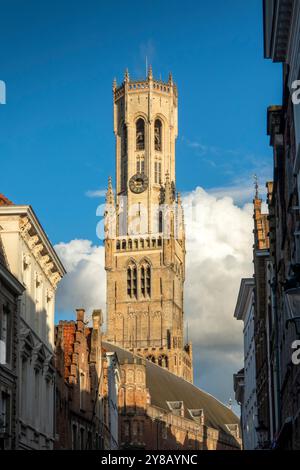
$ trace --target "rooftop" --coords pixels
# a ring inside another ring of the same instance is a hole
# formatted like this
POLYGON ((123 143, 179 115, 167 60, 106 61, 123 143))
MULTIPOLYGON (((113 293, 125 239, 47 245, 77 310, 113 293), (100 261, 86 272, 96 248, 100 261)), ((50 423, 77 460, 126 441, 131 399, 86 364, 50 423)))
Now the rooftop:
POLYGON ((1 193, 0 194, 0 206, 11 205, 13 205, 13 202, 9 200, 6 196, 1 193))
POLYGON ((164 410, 170 413, 170 408, 167 402, 183 402, 184 408, 185 418, 191 419, 191 415, 188 410, 203 409, 204 411, 205 425, 224 432, 231 435, 226 425, 231 424, 239 424, 239 419, 230 409, 215 398, 184 379, 179 377, 167 370, 143 358, 134 355, 130 352, 110 343, 103 342, 103 347, 108 350, 116 352, 121 365, 124 361, 132 362, 136 358, 145 361, 146 369, 146 386, 148 387, 151 397, 151 404, 164 410))
POLYGON ((170 94, 171 92, 177 95, 177 88, 173 81, 172 75, 173 74, 169 73, 168 80, 164 82, 161 78, 159 79, 154 79, 152 71, 152 67, 150 66, 146 77, 141 79, 135 80, 130 79, 128 70, 125 71, 124 78, 123 82, 118 86, 115 78, 113 84, 113 89, 114 95, 116 100, 122 96, 124 91, 125 85, 127 88, 130 92, 147 91, 151 90, 164 93, 170 94))

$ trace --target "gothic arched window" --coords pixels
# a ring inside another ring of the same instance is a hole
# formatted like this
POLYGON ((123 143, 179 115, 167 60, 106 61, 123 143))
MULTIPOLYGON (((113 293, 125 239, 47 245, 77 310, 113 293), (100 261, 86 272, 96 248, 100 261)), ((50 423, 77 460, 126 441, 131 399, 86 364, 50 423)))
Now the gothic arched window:
POLYGON ((123 126, 123 153, 127 154, 127 127, 125 123, 123 126))
POLYGON ((133 298, 137 298, 137 269, 135 264, 131 262, 128 266, 127 271, 127 293, 129 297, 133 298))
POLYGON ((140 271, 140 279, 141 293, 143 297, 147 297, 146 296, 150 297, 151 293, 151 268, 148 262, 146 262, 146 261, 142 263, 140 271))
POLYGON ((130 297, 131 296, 131 292, 132 276, 132 272, 130 267, 128 267, 127 270, 127 293, 130 297))
POLYGON ((163 214, 162 210, 159 210, 159 225, 158 229, 159 233, 163 232, 163 214))
POLYGON ((151 294, 151 270, 149 264, 146 269, 146 293, 149 297, 151 294))
POLYGON ((144 297, 145 297, 145 292, 146 294, 145 287, 145 269, 143 265, 141 268, 141 292, 144 297))
POLYGON ((145 146, 145 123, 143 119, 141 118, 139 118, 136 123, 136 150, 144 150, 145 146))
POLYGON ((154 138, 155 150, 160 151, 162 150, 162 123, 159 118, 155 120, 154 129, 154 138))
POLYGON ((125 190, 126 186, 127 176, 127 126, 124 124, 122 128, 121 149, 121 191, 125 190))

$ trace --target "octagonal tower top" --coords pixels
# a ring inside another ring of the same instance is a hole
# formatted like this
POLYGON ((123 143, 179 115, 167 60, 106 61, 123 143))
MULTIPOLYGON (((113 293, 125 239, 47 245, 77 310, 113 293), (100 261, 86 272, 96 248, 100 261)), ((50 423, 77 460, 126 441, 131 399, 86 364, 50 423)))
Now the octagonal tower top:
POLYGON ((152 91, 163 94, 173 95, 176 100, 177 98, 177 86, 174 84, 172 75, 173 74, 169 73, 168 81, 154 79, 151 64, 148 69, 147 77, 145 79, 137 80, 131 80, 128 69, 126 69, 123 80, 122 84, 118 86, 115 78, 113 84, 113 93, 115 102, 124 96, 125 90, 129 93, 139 93, 144 91, 147 92, 152 91))

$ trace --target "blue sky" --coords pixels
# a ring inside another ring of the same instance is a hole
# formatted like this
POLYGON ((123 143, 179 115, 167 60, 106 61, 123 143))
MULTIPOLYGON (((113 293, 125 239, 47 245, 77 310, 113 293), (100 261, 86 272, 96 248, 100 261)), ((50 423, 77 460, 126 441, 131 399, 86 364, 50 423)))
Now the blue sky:
POLYGON ((246 2, 235 0, 209 2, 205 1, 175 1, 170 4, 158 1, 105 2, 93 0, 43 0, 1 0, 0 59, 0 79, 7 83, 7 104, 0 106, 1 191, 15 202, 32 204, 53 242, 66 241, 77 237, 95 240, 96 208, 99 201, 85 196, 86 191, 105 188, 108 174, 114 174, 114 138, 112 130, 112 101, 111 86, 114 75, 121 82, 126 66, 134 79, 145 75, 145 55, 152 64, 155 76, 166 78, 170 69, 179 88, 179 135, 177 145, 177 186, 182 191, 189 191, 199 185, 207 189, 249 182, 254 171, 261 172, 262 182, 271 165, 271 152, 266 134, 266 106, 280 101, 280 67, 263 59, 262 20, 261 0, 246 2))
MULTIPOLYGON (((53 244, 66 243, 58 253, 67 252, 69 274, 59 288, 57 303, 61 318, 71 318, 75 307, 105 305, 103 260, 92 243, 98 243, 96 236, 96 208, 104 199, 87 197, 85 192, 105 189, 108 175, 114 175, 114 138, 112 126, 112 83, 114 76, 121 83, 126 66, 134 79, 145 77, 145 57, 152 64, 155 77, 166 79, 170 70, 179 90, 179 134, 177 144, 177 190, 187 193, 200 186, 219 195, 226 194, 246 196, 243 200, 251 200, 252 175, 257 172, 262 188, 266 179, 272 177, 272 153, 266 133, 266 107, 281 102, 281 66, 263 59, 262 1, 220 0, 191 0, 167 2, 157 1, 106 2, 98 0, 0 0, 0 79, 6 82, 7 105, 0 105, 1 192, 16 203, 32 205, 53 244), (82 243, 70 242, 75 239, 90 240, 82 243)), ((216 223, 213 231, 208 220, 208 233, 212 233, 212 243, 207 252, 221 253, 213 268, 195 245, 189 263, 199 256, 198 264, 187 273, 186 299, 186 317, 194 318, 194 349, 196 382, 225 402, 232 395, 232 376, 242 365, 242 332, 231 333, 236 327, 233 313, 241 275, 251 275, 252 218, 250 213, 244 233, 237 218, 244 220, 245 215, 230 203, 221 204, 219 209, 204 195, 198 193, 193 197, 209 207, 215 207, 216 223), (223 207, 239 235, 228 241, 224 254, 218 243, 222 223, 223 207), (240 246, 242 262, 237 261, 236 275, 227 268, 228 253, 238 253, 240 246), (215 299, 194 297, 190 294, 199 283, 199 292, 214 292, 215 299), (214 330, 219 339, 211 344, 214 330)))

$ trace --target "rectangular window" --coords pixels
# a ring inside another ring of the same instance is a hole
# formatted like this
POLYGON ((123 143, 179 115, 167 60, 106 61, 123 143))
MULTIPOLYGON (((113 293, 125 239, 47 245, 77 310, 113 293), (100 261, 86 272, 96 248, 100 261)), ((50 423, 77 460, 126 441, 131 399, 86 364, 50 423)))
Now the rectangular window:
POLYGON ((45 404, 46 408, 46 417, 47 421, 45 424, 45 431, 47 428, 47 426, 50 426, 51 418, 51 405, 52 405, 50 397, 50 384, 48 380, 47 379, 45 384, 46 388, 45 398, 46 398, 45 404))
POLYGON ((4 364, 11 365, 11 352, 12 334, 11 313, 9 305, 3 305, 0 314, 0 364, 4 364))
POLYGON ((75 450, 77 449, 77 428, 76 424, 73 424, 72 427, 72 449, 75 450))
POLYGON ((10 434, 11 423, 10 420, 10 412, 11 404, 10 395, 4 392, 1 392, 0 397, 0 433, 3 433, 10 434))
POLYGON ((22 360, 21 381, 21 391, 22 389, 21 398, 21 415, 22 419, 26 421, 27 413, 27 401, 28 397, 27 392, 27 362, 26 360, 22 360))
POLYGON ((93 444, 92 441, 92 435, 91 431, 88 431, 87 444, 87 448, 90 450, 92 450, 93 446, 91 445, 93 444))
POLYGON ((34 399, 33 408, 35 411, 35 425, 38 427, 40 423, 39 424, 40 416, 40 372, 39 370, 35 370, 35 374, 34 391, 33 397, 34 399))
POLYGON ((80 449, 83 450, 84 450, 84 428, 81 428, 80 431, 80 449))
POLYGON ((42 316, 43 304, 43 291, 40 274, 36 272, 35 287, 35 306, 36 304, 35 313, 35 323, 34 321, 35 328, 35 332, 39 335, 41 335, 42 326, 42 322, 43 314, 42 316))

